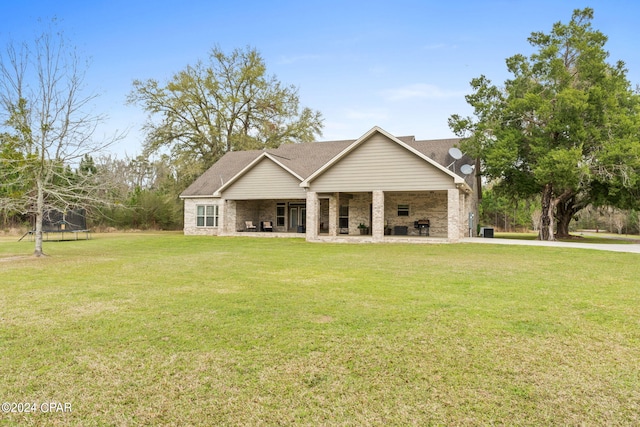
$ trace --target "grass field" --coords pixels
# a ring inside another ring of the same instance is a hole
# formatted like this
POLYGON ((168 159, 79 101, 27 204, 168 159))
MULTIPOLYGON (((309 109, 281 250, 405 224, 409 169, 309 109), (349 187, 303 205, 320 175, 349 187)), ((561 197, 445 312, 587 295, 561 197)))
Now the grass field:
POLYGON ((0 414, 0 425, 54 426, 221 425, 530 425, 639 425, 640 421, 640 264, 637 254, 558 248, 464 244, 450 245, 389 245, 310 244, 298 239, 213 238, 160 234, 97 235, 90 241, 45 243, 46 259, 31 259, 32 243, 0 239, 0 401, 17 404, 0 414), (18 403, 35 403, 36 413, 18 413, 18 403))

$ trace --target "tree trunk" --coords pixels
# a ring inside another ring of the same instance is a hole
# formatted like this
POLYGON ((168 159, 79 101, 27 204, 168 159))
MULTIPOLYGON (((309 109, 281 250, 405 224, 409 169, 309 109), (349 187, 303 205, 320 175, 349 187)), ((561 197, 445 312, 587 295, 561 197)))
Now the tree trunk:
POLYGON ((43 227, 44 205, 44 197, 43 184, 39 178, 37 181, 37 190, 36 209, 35 232, 35 245, 34 256, 39 257, 44 255, 42 247, 43 245, 43 227))
POLYGON ((541 225, 538 238, 540 240, 554 241, 554 239, 552 215, 554 210, 552 197, 553 189, 552 184, 546 184, 543 189, 541 207, 541 225))
POLYGON ((569 228, 570 223, 573 218, 573 216, 570 211, 563 210, 559 207, 563 204, 559 204, 557 211, 557 217, 556 238, 566 238, 570 237, 569 228))
POLYGON ((583 203, 576 200, 576 194, 571 190, 567 190, 557 199, 556 206, 556 212, 557 226, 556 237, 566 238, 570 237, 569 228, 571 221, 574 217, 583 207, 583 203))
POLYGON ((557 224, 557 232, 556 237, 561 238, 566 238, 570 237, 569 228, 570 223, 574 216, 580 209, 574 203, 575 198, 572 195, 569 199, 565 200, 560 200, 557 204, 556 212, 557 224))

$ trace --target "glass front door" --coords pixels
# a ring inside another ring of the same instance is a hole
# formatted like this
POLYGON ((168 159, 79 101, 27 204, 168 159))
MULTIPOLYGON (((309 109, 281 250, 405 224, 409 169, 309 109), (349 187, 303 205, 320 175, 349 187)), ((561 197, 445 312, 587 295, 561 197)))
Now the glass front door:
POLYGON ((289 205, 289 230, 299 232, 304 232, 306 225, 306 206, 302 205, 289 205))

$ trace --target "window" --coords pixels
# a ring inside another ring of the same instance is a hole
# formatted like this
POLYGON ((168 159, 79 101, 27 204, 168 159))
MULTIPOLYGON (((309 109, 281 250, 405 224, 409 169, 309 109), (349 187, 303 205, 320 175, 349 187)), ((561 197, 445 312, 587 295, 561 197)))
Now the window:
POLYGON ((398 205, 398 216, 409 216, 409 205, 398 205))
POLYGON ((341 205, 339 208, 339 228, 348 228, 349 226, 349 206, 347 205, 341 205))
POLYGON ((280 227, 284 227, 285 225, 285 217, 286 207, 284 203, 279 203, 277 204, 276 213, 276 226, 280 227))
POLYGON ((197 210, 196 225, 199 227, 218 227, 218 205, 198 205, 197 210))

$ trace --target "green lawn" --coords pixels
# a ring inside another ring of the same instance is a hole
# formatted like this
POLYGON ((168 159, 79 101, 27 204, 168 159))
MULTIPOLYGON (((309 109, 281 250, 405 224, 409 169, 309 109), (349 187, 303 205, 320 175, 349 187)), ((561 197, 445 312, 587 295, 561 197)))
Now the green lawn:
POLYGON ((0 238, 0 402, 36 402, 37 413, 0 413, 0 425, 75 426, 212 425, 448 425, 640 425, 640 258, 635 254, 560 248, 489 245, 311 244, 299 239, 214 238, 161 234, 97 235, 90 241, 45 243, 46 259, 23 257, 32 251, 32 243, 0 238), (71 405, 71 412, 42 412, 41 404, 51 402, 71 405))

